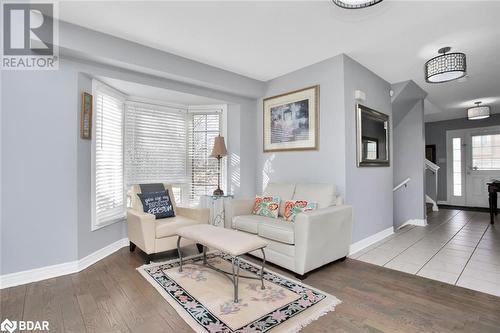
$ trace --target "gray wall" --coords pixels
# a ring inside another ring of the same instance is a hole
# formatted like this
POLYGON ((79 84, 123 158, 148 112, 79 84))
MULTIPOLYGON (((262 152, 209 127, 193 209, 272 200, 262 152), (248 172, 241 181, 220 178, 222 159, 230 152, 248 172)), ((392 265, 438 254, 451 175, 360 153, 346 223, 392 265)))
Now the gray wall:
POLYGON ((436 154, 437 164, 441 167, 438 171, 438 201, 447 201, 447 182, 446 147, 446 131, 453 130, 484 127, 500 125, 500 114, 494 114, 486 119, 472 121, 465 118, 434 122, 425 123, 425 136, 426 140, 425 144, 427 145, 436 144, 436 154))
MULTIPOLYGON (((353 243, 388 228, 393 226, 393 201, 392 190, 393 170, 392 165, 388 167, 367 167, 357 168, 356 163, 356 132, 354 91, 360 90, 366 93, 366 100, 363 104, 385 114, 392 115, 391 101, 389 96, 390 84, 349 57, 344 56, 344 74, 345 146, 346 194, 346 201, 354 207, 353 243)), ((392 146, 392 138, 389 146, 392 146)))
POLYGON ((346 198, 346 203, 353 205, 354 211, 353 243, 393 226, 392 167, 374 168, 356 168, 356 134, 354 90, 363 90, 367 96, 366 105, 391 116, 390 85, 385 81, 352 59, 344 55, 339 55, 272 80, 268 82, 265 97, 271 96, 317 84, 320 84, 320 139, 318 151, 262 153, 262 103, 257 106, 257 118, 257 192, 261 192, 267 182, 318 183, 330 183, 338 186, 338 193, 346 198))
POLYGON ((78 93, 77 73, 63 64, 60 71, 3 71, 2 76, 2 126, 1 130, 2 142, 2 237, 1 242, 2 262, 1 270, 2 274, 20 271, 75 260, 77 256, 77 226, 76 222, 78 197, 77 192, 77 138, 76 125, 78 121, 77 105, 78 93))
POLYGON ((320 111, 319 122, 320 126, 319 145, 319 150, 313 151, 263 153, 263 130, 262 125, 263 121, 262 100, 257 105, 256 117, 258 126, 255 139, 257 146, 257 179, 256 188, 258 193, 262 193, 263 188, 269 182, 310 183, 320 183, 335 184, 338 188, 338 193, 342 195, 345 193, 345 125, 344 121, 345 115, 343 101, 343 56, 340 55, 282 76, 267 82, 266 91, 264 97, 268 97, 311 86, 320 84, 320 111))
POLYGON ((421 99, 409 110, 411 111, 393 109, 393 113, 400 111, 405 111, 406 114, 394 128, 394 133, 393 137, 394 141, 394 186, 410 176, 411 180, 407 187, 403 187, 394 193, 394 225, 396 228, 411 219, 425 219, 425 177, 424 165, 425 161, 424 150, 425 141, 424 132, 424 118, 423 99, 421 99))

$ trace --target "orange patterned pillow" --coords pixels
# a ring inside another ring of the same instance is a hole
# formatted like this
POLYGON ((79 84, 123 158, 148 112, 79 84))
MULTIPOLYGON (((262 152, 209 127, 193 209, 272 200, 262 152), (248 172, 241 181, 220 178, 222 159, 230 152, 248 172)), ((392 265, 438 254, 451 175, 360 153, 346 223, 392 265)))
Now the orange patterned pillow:
POLYGON ((257 196, 255 199, 253 208, 252 213, 255 215, 259 215, 273 218, 277 218, 278 216, 280 201, 280 197, 276 196, 257 196))
POLYGON ((296 215, 302 212, 304 212, 314 210, 317 208, 317 203, 311 203, 305 200, 294 200, 292 201, 286 201, 285 203, 285 207, 284 216, 285 220, 292 222, 296 221, 295 220, 296 215))

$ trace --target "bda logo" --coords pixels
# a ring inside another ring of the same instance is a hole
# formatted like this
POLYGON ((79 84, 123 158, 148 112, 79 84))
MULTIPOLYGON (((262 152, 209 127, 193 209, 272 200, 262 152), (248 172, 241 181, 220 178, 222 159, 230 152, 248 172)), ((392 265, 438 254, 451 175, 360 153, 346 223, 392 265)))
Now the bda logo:
POLYGON ((0 330, 3 331, 7 331, 11 333, 12 333, 16 330, 17 326, 17 322, 15 321, 10 321, 9 319, 5 319, 0 325, 0 330))

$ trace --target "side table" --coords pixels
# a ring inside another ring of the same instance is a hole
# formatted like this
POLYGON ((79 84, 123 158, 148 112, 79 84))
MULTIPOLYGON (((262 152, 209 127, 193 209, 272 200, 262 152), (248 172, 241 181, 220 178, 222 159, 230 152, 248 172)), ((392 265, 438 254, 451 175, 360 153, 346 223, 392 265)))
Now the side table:
POLYGON ((221 196, 217 195, 202 195, 203 200, 201 200, 201 204, 203 208, 210 208, 210 224, 219 227, 224 227, 225 213, 225 201, 233 199, 234 196, 231 194, 226 194, 221 196))

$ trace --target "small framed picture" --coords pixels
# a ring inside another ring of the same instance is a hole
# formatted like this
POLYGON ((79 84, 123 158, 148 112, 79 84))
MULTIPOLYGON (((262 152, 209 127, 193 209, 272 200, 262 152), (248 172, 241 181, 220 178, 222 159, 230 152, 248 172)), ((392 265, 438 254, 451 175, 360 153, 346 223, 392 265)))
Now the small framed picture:
POLYGON ((317 150, 319 141, 319 86, 314 86, 284 94, 267 98, 263 102, 263 149, 265 152, 304 150, 317 150))
POLYGON ((93 96, 83 91, 82 95, 81 112, 80 133, 82 139, 91 139, 92 125, 92 118, 93 100, 93 96))

